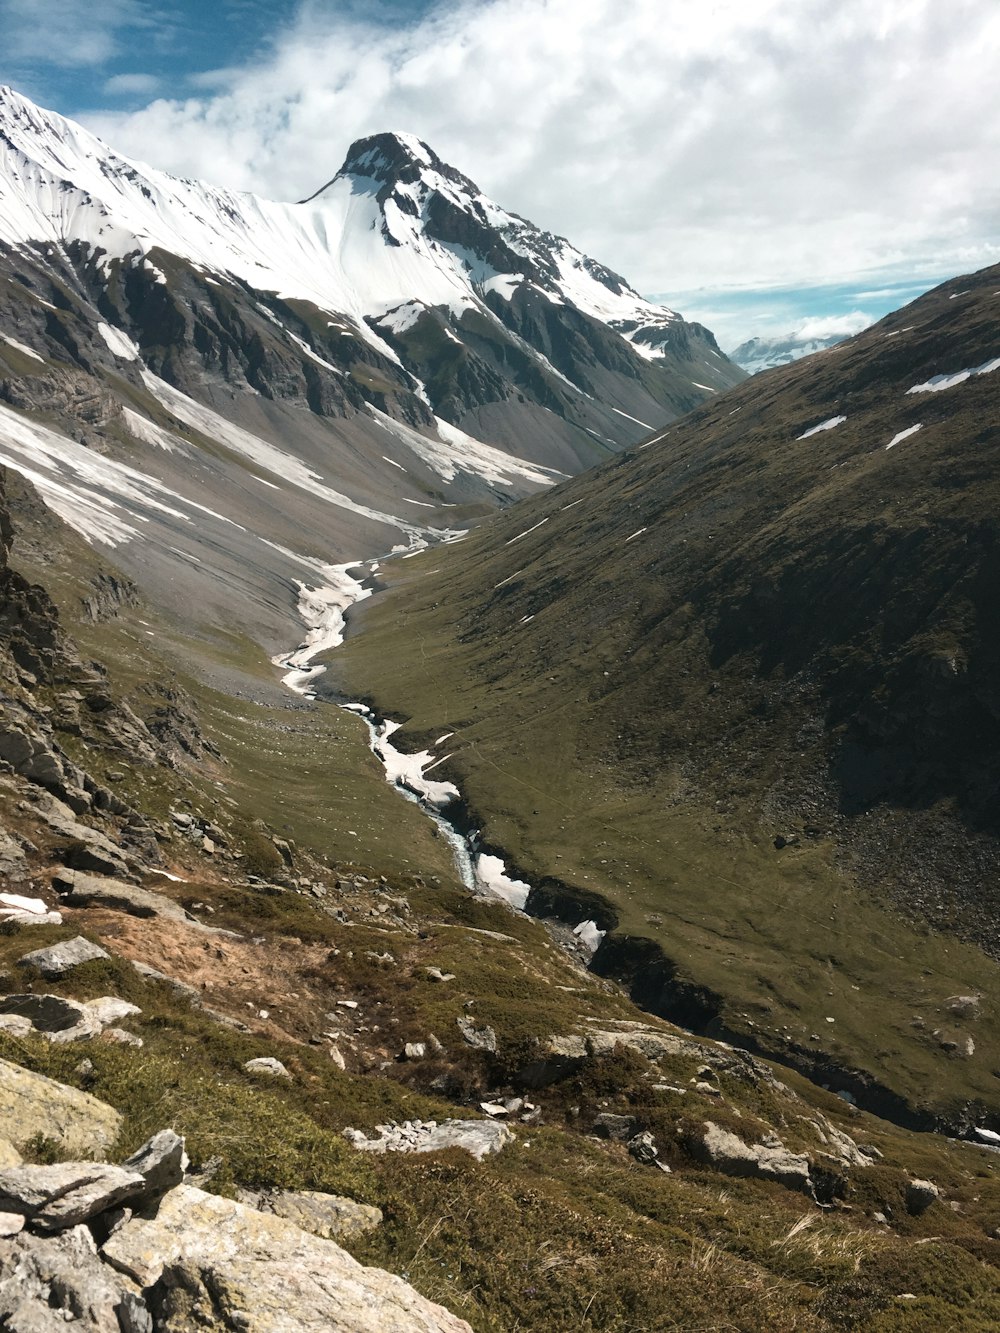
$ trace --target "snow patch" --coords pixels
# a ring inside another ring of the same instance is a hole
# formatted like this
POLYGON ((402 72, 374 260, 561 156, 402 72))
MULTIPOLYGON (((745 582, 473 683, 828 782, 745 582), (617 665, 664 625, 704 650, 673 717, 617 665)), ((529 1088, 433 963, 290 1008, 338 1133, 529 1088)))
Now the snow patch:
POLYGON ((832 429, 844 423, 848 418, 843 415, 839 415, 828 419, 807 430, 795 439, 800 440, 806 439, 818 433, 832 429))
POLYGON ((599 929, 595 921, 591 920, 585 920, 575 927, 573 932, 587 948, 594 952, 606 936, 606 931, 599 929))
POLYGON ((439 809, 459 796, 459 791, 452 783, 432 781, 424 777, 424 770, 433 763, 433 754, 426 750, 411 754, 402 753, 391 742, 390 737, 399 729, 401 724, 386 720, 378 727, 372 742, 373 751, 383 763, 388 781, 412 793, 439 809))
POLYGON ((922 428, 922 423, 918 423, 897 433, 886 446, 886 452, 905 439, 913 435, 922 428))
POLYGON ((484 891, 502 899, 518 910, 524 910, 530 890, 530 885, 526 882, 513 879, 507 875, 504 861, 500 857, 482 853, 476 857, 474 868, 477 884, 484 891))
POLYGON ((1000 368, 1000 357, 987 361, 976 367, 964 369, 958 372, 946 373, 935 376, 923 383, 914 386, 907 390, 907 395, 928 392, 940 392, 955 386, 974 376, 991 373, 1000 368))
MULTIPOLYGON (((298 612, 308 628, 305 638, 295 651, 289 654, 280 654, 272 659, 273 664, 287 670, 281 681, 289 688, 305 697, 316 698, 309 683, 326 669, 322 665, 312 665, 312 659, 320 653, 342 644, 347 610, 351 605, 370 596, 373 592, 346 571, 357 566, 357 561, 339 565, 319 565, 326 579, 324 584, 314 587, 298 582, 298 612)), ((311 563, 307 557, 296 557, 304 563, 311 563)))
POLYGON ((10 346, 25 355, 43 364, 44 364, 44 358, 31 348, 15 339, 5 334, 0 334, 0 338, 10 346))
POLYGON ((140 359, 140 352, 138 347, 127 334, 103 322, 98 322, 97 327, 99 333, 108 347, 116 357, 123 360, 132 361, 140 359))

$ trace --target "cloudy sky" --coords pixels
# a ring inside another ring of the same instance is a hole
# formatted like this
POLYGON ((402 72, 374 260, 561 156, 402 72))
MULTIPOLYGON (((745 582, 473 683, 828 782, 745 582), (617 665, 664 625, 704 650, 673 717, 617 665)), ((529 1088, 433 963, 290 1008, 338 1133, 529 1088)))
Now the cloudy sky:
POLYGON ((635 287, 711 324, 725 347, 752 333, 780 332, 809 320, 813 329, 851 331, 945 277, 1000 261, 1000 4, 992 0, 592 0, 173 0, 0 0, 0 78, 50 108, 81 120, 123 151, 168 170, 286 199, 305 197, 336 172, 352 139, 387 127, 415 132, 505 206, 560 234, 627 277, 635 287))

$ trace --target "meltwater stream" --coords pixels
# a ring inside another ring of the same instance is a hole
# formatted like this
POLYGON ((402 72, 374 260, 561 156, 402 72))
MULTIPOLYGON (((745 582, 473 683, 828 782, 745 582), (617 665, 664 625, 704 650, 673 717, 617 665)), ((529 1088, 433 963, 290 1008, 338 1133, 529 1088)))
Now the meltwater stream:
MULTIPOLYGON (((338 706, 359 716, 368 728, 370 748, 383 765, 387 779, 403 797, 419 805, 451 847, 462 882, 473 892, 501 899, 517 911, 525 908, 531 885, 508 876, 502 858, 478 850, 476 834, 465 835, 444 814, 448 806, 459 799, 461 793, 453 783, 434 779, 428 775, 450 755, 446 752, 436 757, 432 749, 408 754, 394 747, 391 738, 400 725, 378 717, 363 703, 343 702, 338 706)), ((326 669, 311 660, 321 652, 340 646, 343 641, 346 611, 353 604, 370 596, 374 590, 348 571, 363 569, 368 576, 377 572, 379 561, 316 566, 326 581, 315 588, 299 583, 298 610, 307 627, 306 639, 291 653, 277 655, 272 662, 284 670, 283 684, 304 697, 317 698, 311 682, 326 669)), ((574 931, 592 951, 604 936, 593 921, 582 921, 574 931)), ((441 746, 454 734, 448 731, 434 742, 434 748, 441 746)))

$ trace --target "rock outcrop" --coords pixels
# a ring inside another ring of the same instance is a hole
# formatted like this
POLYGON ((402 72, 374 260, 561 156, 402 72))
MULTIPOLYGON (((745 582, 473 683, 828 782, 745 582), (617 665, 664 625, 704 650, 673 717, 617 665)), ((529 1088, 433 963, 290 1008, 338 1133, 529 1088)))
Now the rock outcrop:
POLYGON ((22 1146, 38 1136, 43 1136, 55 1143, 60 1151, 68 1156, 104 1155, 110 1150, 120 1131, 121 1117, 112 1107, 92 1096, 6 1061, 0 1061, 0 1121, 4 1135, 16 1146, 22 1146))
POLYGON ((187 1333, 196 1328, 241 1329, 251 1333, 292 1333, 317 1328, 343 1333, 472 1333, 468 1324, 416 1292, 407 1282, 380 1269, 364 1267, 322 1233, 356 1233, 381 1221, 380 1211, 326 1195, 277 1192, 256 1196, 267 1212, 181 1183, 186 1160, 182 1138, 164 1129, 119 1167, 105 1163, 68 1162, 47 1166, 17 1165, 0 1169, 0 1326, 15 1333, 54 1333, 70 1322, 83 1333, 187 1333))

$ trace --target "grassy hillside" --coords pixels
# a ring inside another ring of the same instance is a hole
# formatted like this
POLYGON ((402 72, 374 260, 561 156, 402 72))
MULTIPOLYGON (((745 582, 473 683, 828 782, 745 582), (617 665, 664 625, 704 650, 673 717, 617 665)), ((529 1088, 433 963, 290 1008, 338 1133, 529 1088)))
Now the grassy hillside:
POLYGON ((992 1123, 1000 1110, 997 963, 998 639, 996 633, 1000 371, 983 370, 936 391, 908 392, 937 376, 988 366, 997 355, 997 269, 949 283, 846 344, 740 385, 625 456, 501 516, 455 547, 384 569, 391 590, 358 610, 356 633, 333 668, 341 687, 402 719, 415 747, 451 730, 443 773, 457 780, 485 837, 539 888, 529 906, 616 926, 594 964, 627 979, 643 1003, 706 1031, 731 1032, 912 1123, 992 1123), (979 1017, 957 1015, 954 997, 972 994, 979 1017))

